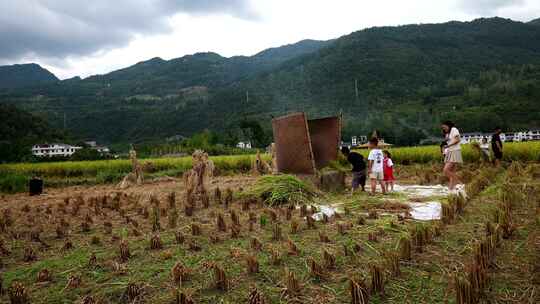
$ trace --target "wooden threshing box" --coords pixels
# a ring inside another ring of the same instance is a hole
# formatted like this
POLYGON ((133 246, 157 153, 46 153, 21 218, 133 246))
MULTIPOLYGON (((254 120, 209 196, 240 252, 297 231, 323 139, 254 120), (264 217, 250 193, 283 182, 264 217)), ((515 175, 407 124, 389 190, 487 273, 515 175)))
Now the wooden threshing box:
POLYGON ((272 123, 276 153, 277 168, 279 172, 299 174, 315 174, 316 170, 324 167, 331 161, 337 159, 338 150, 341 134, 341 119, 338 117, 330 117, 311 120, 307 120, 305 113, 295 113, 288 115, 273 119, 272 123))

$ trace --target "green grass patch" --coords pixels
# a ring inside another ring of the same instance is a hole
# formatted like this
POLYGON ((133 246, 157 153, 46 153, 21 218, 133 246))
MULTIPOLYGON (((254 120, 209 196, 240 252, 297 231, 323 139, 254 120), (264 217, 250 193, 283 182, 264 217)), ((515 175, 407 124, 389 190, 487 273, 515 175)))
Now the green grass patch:
POLYGON ((0 178, 0 192, 9 193, 23 192, 27 190, 28 177, 23 175, 17 174, 9 174, 0 178))

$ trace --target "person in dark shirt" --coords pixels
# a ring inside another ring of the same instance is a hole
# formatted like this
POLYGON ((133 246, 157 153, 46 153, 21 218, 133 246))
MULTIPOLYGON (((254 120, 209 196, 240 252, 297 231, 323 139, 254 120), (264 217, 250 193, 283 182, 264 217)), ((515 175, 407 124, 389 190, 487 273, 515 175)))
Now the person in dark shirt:
POLYGON ((366 173, 366 164, 362 155, 358 153, 354 152, 350 152, 349 147, 342 147, 341 151, 348 161, 352 166, 352 187, 351 196, 355 190, 361 187, 362 191, 365 191, 366 173))
POLYGON ((500 138, 500 133, 501 135, 502 130, 500 127, 496 127, 494 131, 495 131, 493 135, 492 134, 491 143, 492 150, 494 157, 494 164, 497 168, 498 167, 500 166, 500 162, 503 156, 503 147, 502 142, 500 138))

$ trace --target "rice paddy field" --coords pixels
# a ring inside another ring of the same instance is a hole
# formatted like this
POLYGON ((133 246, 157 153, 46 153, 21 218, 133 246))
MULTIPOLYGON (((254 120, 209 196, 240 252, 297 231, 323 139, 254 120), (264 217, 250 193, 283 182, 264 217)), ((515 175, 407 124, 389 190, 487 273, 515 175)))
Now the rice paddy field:
MULTIPOLYGON (((325 193, 313 187, 309 181, 291 176, 250 176, 251 156, 213 158, 221 174, 211 181, 209 196, 190 201, 183 180, 173 177, 192 167, 189 159, 151 159, 155 171, 148 173, 145 184, 122 190, 107 182, 47 188, 43 195, 29 197, 26 193, 3 194, 0 198, 0 302, 5 303, 383 303, 539 303, 540 299, 540 168, 538 161, 538 144, 507 145, 507 161, 498 169, 474 160, 473 151, 465 152, 468 163, 459 170, 466 191, 450 195, 443 183, 436 147, 395 149, 397 185, 393 194, 370 196, 362 192, 325 193), (415 206, 432 206, 436 202, 437 215, 420 216, 415 206)), ((24 175, 37 173, 48 178, 95 178, 104 170, 117 170, 119 175, 131 170, 127 161, 3 165, 0 171, 24 175)))
MULTIPOLYGON (((0 165, 0 192, 17 192, 25 190, 27 179, 32 176, 37 175, 44 179, 45 185, 49 187, 60 187, 74 185, 105 184, 119 182, 121 178, 131 171, 131 160, 100 160, 98 161, 74 161, 42 163, 28 163, 6 164, 0 165)), ((163 177, 178 177, 191 168, 192 164, 191 156, 180 158, 168 158, 146 159, 141 160, 143 165, 148 164, 145 168, 145 176, 149 179, 163 177)), ((254 155, 237 155, 233 156, 223 156, 211 157, 216 167, 215 175, 226 175, 249 172, 254 155)))
MULTIPOLYGON (((394 161, 400 164, 414 164, 440 162, 442 159, 439 146, 421 146, 417 147, 405 147, 393 148, 387 149, 392 153, 392 157, 394 161)), ((540 141, 535 141, 531 142, 525 142, 505 143, 503 161, 540 162, 540 141)), ((468 144, 466 145, 462 145, 462 153, 464 161, 469 163, 480 162, 482 157, 479 151, 475 150, 472 145, 468 144)), ((367 157, 367 150, 359 150, 367 157)))
MULTIPOLYGON (((65 162, 0 164, 0 192, 14 192, 25 191, 27 179, 34 175, 42 177, 47 187, 60 187, 74 185, 103 184, 119 182, 121 178, 131 170, 131 164, 129 160, 105 160, 103 161, 69 161, 65 162)), ((420 147, 404 147, 389 149, 395 162, 402 165, 423 164, 437 164, 443 160, 438 146, 422 146, 420 147)), ((166 158, 146 159, 142 160, 143 164, 147 163, 146 174, 147 178, 172 177, 178 177, 191 168, 191 156, 181 158, 166 158)), ((215 165, 217 175, 228 175, 248 172, 256 155, 236 155, 232 156, 216 156, 211 158, 215 165)), ((540 142, 523 142, 521 143, 505 143, 504 148, 504 161, 540 162, 540 142)), ((466 163, 478 163, 482 162, 480 153, 469 145, 463 145, 463 158, 466 163)), ((360 150, 359 152, 367 156, 368 150, 360 150)), ((264 159, 268 160, 270 155, 263 155, 264 159)))

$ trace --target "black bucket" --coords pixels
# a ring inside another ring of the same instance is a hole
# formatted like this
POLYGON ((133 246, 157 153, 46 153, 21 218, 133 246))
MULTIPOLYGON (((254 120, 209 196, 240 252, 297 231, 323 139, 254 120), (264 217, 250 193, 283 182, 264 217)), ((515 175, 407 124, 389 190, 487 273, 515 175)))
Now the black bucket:
POLYGON ((35 178, 30 179, 29 184, 29 193, 31 196, 34 195, 38 195, 42 194, 43 190, 43 180, 38 178, 37 178, 33 177, 35 178))

